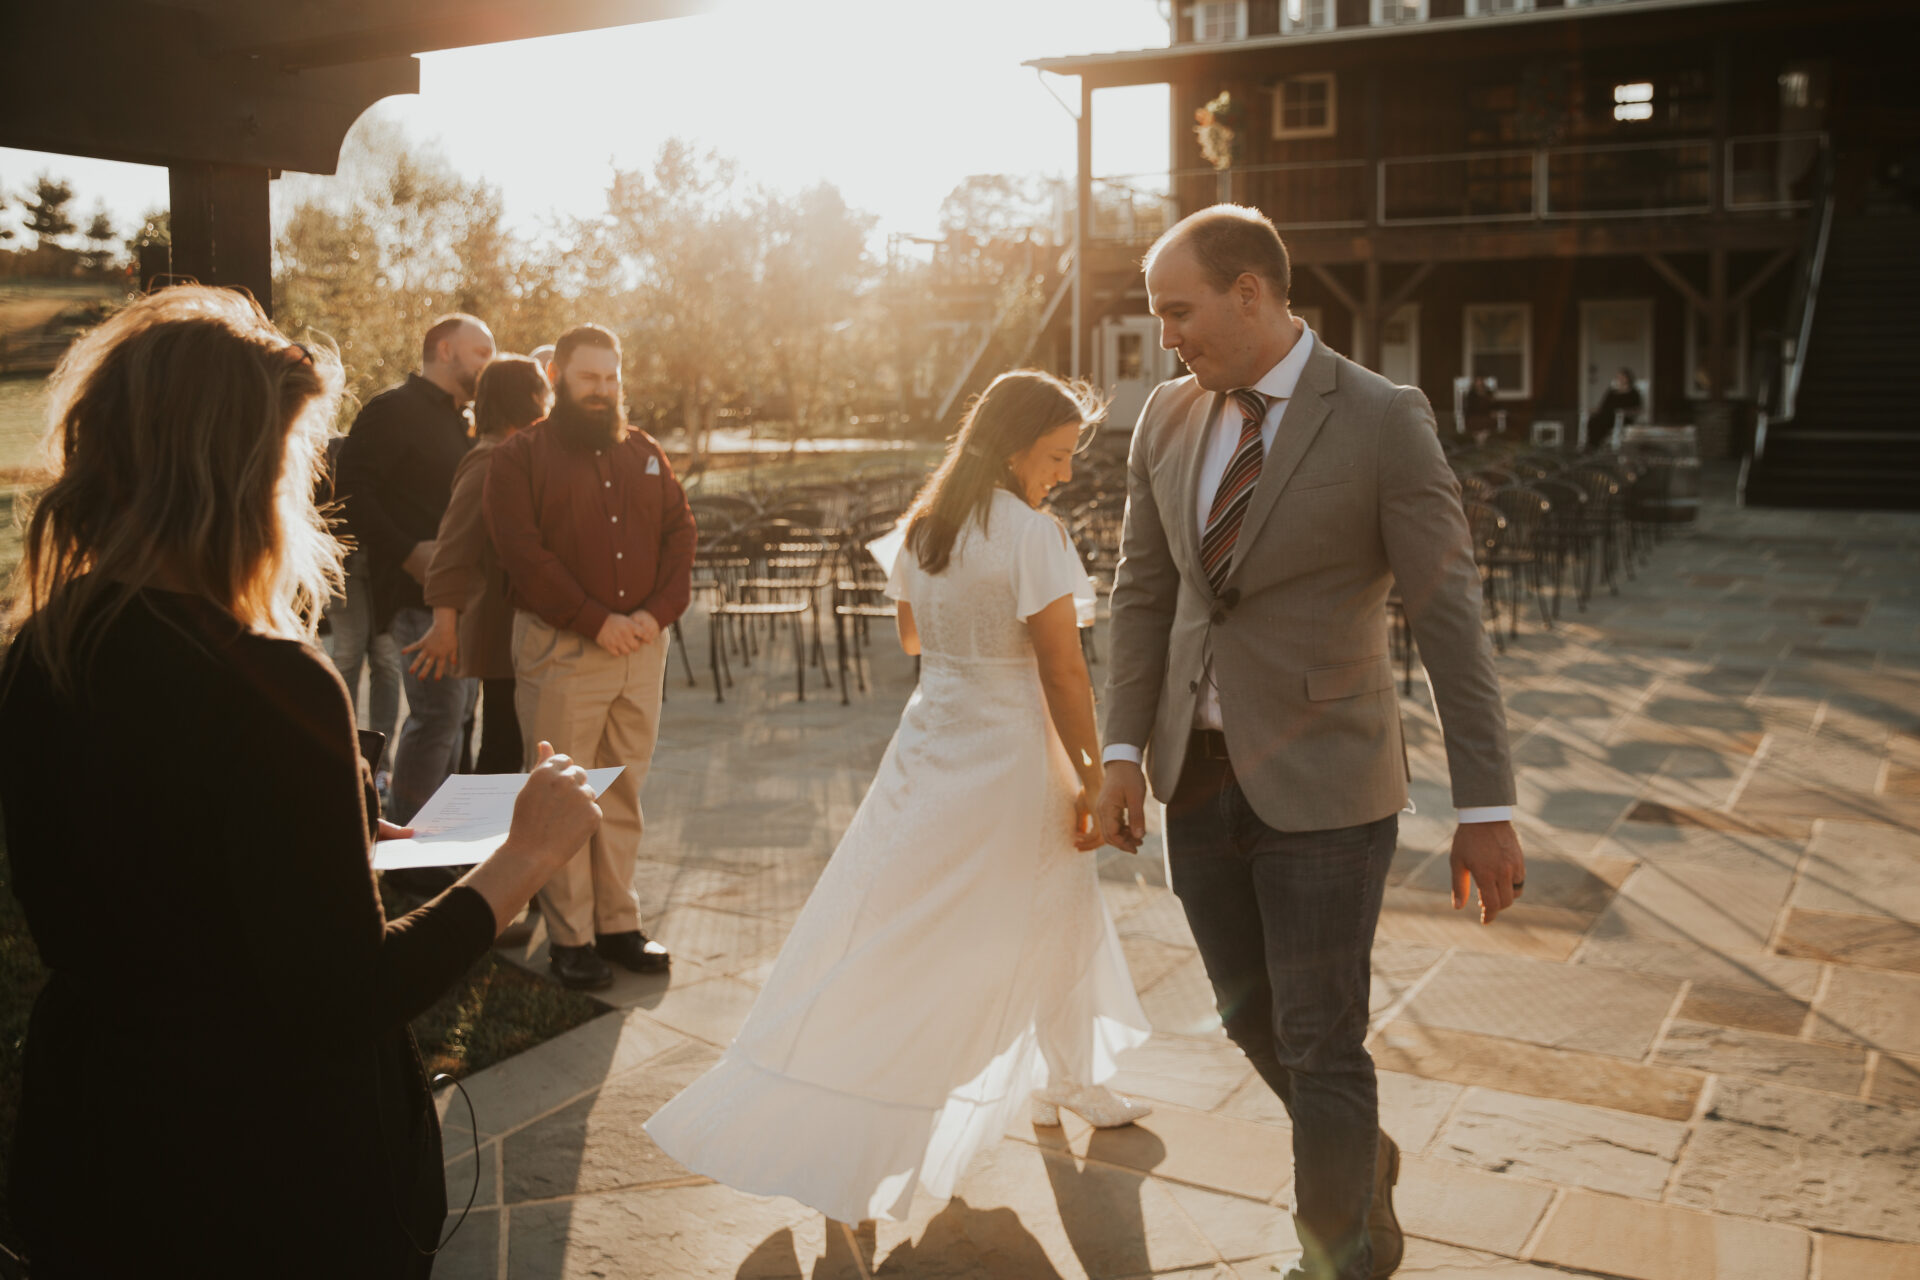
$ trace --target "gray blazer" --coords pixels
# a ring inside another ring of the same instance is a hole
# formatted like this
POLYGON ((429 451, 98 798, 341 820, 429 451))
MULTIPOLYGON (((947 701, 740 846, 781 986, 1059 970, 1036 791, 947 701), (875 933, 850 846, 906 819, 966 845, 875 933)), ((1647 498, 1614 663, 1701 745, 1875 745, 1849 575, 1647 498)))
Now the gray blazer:
POLYGON ((1316 342, 1279 426, 1239 533, 1225 590, 1217 600, 1200 566, 1197 495, 1205 439, 1228 399, 1185 378, 1158 386, 1143 410, 1131 444, 1127 508, 1112 600, 1111 667, 1105 707, 1105 742, 1145 746, 1147 773, 1155 795, 1170 798, 1182 772, 1203 671, 1210 654, 1220 689, 1225 739, 1237 778, 1259 818, 1278 831, 1324 830, 1375 821, 1405 807, 1408 769, 1388 644, 1387 599, 1397 580, 1442 719, 1455 807, 1511 805, 1515 797, 1504 712, 1484 624, 1481 587, 1456 479, 1444 461, 1430 405, 1418 388, 1398 387, 1316 342))

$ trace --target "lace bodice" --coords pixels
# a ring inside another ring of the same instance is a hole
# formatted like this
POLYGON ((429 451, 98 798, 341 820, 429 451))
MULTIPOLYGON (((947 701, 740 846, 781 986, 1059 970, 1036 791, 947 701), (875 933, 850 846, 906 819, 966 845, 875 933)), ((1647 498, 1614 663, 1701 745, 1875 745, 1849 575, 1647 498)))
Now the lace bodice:
POLYGON ((895 559, 886 594, 910 602, 925 657, 972 661, 1014 662, 1032 659, 1033 650, 1026 623, 1030 616, 1064 595, 1091 598, 1087 574, 1064 529, 1052 515, 1033 509, 1008 491, 997 490, 985 529, 970 523, 957 538, 949 566, 936 576, 923 572, 911 550, 903 547, 895 559))

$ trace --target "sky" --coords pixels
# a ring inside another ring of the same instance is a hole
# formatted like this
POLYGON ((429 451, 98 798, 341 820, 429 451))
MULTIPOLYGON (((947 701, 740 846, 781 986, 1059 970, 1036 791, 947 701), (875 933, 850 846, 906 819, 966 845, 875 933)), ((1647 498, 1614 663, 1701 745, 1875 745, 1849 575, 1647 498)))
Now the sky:
MULTIPOLYGON (((833 181, 852 205, 879 216, 879 232, 933 233, 941 200, 962 178, 974 173, 1073 174, 1074 120, 1053 95, 1078 108, 1078 81, 1053 77, 1051 95, 1028 58, 1167 44, 1166 0, 727 0, 716 14, 422 56, 421 93, 386 99, 368 114, 399 121, 413 138, 435 142, 460 171, 500 186, 510 221, 531 233, 552 213, 586 215, 600 211, 611 170, 646 166, 668 137, 683 137, 735 159, 748 179, 783 191, 833 181)), ((75 220, 82 224, 101 200, 124 232, 148 209, 167 203, 164 169, 0 149, 0 187, 16 197, 7 218, 17 225, 17 195, 43 170, 72 181, 75 220)), ((1098 91, 1094 109, 1095 173, 1104 176, 1166 172, 1169 114, 1164 86, 1098 91)))

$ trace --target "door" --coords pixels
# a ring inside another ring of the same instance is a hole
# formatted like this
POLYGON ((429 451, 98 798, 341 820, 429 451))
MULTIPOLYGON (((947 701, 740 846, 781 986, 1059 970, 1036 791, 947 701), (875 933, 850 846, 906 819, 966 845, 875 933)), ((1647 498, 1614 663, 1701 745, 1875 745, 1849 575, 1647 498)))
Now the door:
POLYGON ((1417 303, 1403 304, 1383 325, 1379 353, 1379 373, 1397 386, 1419 386, 1419 308, 1417 303))
POLYGON ((1630 370, 1642 397, 1642 420, 1647 421, 1651 407, 1653 305, 1650 299, 1587 301, 1581 304, 1581 354, 1582 368, 1580 413, 1582 424, 1598 404, 1618 371, 1623 368, 1630 370))
POLYGON ((1164 370, 1171 357, 1163 355, 1158 345, 1159 322, 1149 314, 1105 318, 1100 327, 1101 380, 1111 400, 1105 423, 1108 429, 1132 431, 1152 389, 1168 375, 1164 370))
MULTIPOLYGON (((1382 326, 1381 340, 1376 359, 1376 371, 1396 385, 1419 386, 1419 303, 1408 303, 1402 305, 1382 326)), ((1355 314, 1355 348, 1363 348, 1367 324, 1364 315, 1355 314)))

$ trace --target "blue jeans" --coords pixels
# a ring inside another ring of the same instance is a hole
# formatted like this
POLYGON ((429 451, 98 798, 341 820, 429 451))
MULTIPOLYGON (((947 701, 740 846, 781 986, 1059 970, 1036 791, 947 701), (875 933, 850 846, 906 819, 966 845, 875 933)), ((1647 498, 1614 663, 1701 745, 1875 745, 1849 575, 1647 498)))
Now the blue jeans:
MULTIPOLYGON (((461 740, 471 716, 478 689, 477 680, 454 676, 432 679, 416 676, 403 665, 403 678, 408 704, 408 715, 396 747, 390 785, 389 820, 404 826, 454 771, 459 760, 461 740)), ((396 648, 403 650, 421 639, 432 626, 432 611, 420 606, 398 609, 389 630, 396 648)))
POLYGON ((390 770, 394 748, 393 738, 399 711, 402 666, 391 635, 374 632, 371 588, 362 554, 357 552, 346 557, 344 597, 332 599, 326 611, 330 629, 326 645, 327 653, 346 685, 358 719, 361 673, 364 666, 369 671, 368 716, 359 726, 382 734, 387 740, 377 769, 390 770))
POLYGON ((1183 904, 1227 1032, 1288 1110, 1292 1122, 1295 1175, 1294 1218, 1304 1252, 1300 1269, 1313 1280, 1367 1280, 1372 1266, 1366 1219, 1373 1192, 1378 1126, 1376 1075, 1366 1048, 1371 948, 1397 835, 1398 814, 1362 826, 1291 834, 1270 828, 1254 812, 1227 763, 1194 754, 1187 760, 1179 787, 1167 807, 1166 833, 1173 890, 1183 904))

